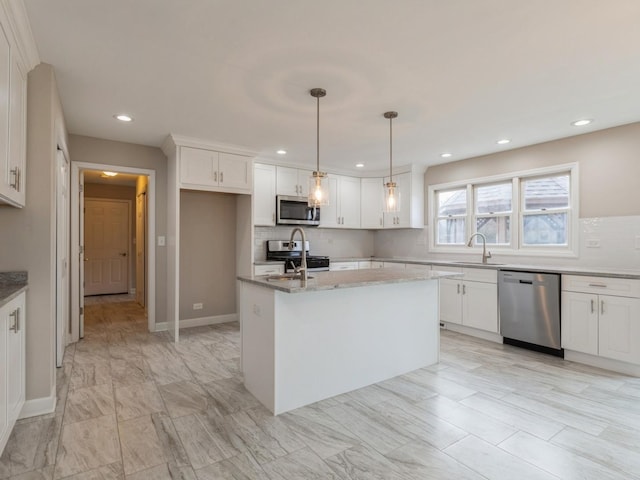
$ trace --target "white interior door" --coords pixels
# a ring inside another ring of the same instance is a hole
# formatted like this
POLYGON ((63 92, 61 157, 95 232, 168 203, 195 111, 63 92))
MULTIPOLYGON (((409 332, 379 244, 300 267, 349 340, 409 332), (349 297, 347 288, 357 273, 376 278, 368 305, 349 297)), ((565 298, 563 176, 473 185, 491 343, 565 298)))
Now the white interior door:
POLYGON ((56 256, 57 260, 56 267, 56 366, 61 368, 64 353, 64 349, 67 343, 67 332, 70 332, 69 297, 69 179, 69 165, 62 150, 57 150, 57 159, 56 200, 56 256))
POLYGON ((141 306, 145 307, 146 291, 146 251, 145 247, 146 243, 146 223, 146 201, 147 196, 146 191, 140 193, 136 198, 136 300, 141 306))
POLYGON ((92 199, 86 198, 85 203, 85 224, 84 228, 85 262, 85 295, 128 293, 130 207, 129 202, 124 200, 92 199))

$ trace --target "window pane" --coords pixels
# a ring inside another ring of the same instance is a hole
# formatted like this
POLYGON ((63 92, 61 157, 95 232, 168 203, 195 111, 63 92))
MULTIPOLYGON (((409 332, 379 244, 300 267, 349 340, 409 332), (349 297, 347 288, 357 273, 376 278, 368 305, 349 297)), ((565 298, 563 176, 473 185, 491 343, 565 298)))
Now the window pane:
POLYGON ((459 189, 461 190, 456 190, 437 192, 438 212, 438 216, 465 215, 467 210, 467 200, 466 189, 459 189))
POLYGON ((557 214, 525 215, 523 219, 523 231, 524 235, 523 242, 526 245, 567 245, 568 217, 567 213, 559 213, 557 214))
MULTIPOLYGON (((484 234, 486 238, 487 244, 501 244, 505 245, 510 243, 510 217, 505 216, 485 217, 476 219, 476 232, 484 234)), ((477 237, 475 237, 476 245, 481 244, 481 240, 477 237)))
POLYGON ((527 180, 523 180, 524 188, 524 210, 528 211, 558 208, 565 208, 569 206, 569 175, 557 176, 527 180))
POLYGON ((475 187, 476 207, 476 213, 482 214, 491 213, 504 213, 511 212, 512 206, 512 183, 499 184, 482 186, 475 187))
POLYGON ((438 244, 462 244, 466 243, 465 222, 464 218, 447 218, 438 220, 438 244))

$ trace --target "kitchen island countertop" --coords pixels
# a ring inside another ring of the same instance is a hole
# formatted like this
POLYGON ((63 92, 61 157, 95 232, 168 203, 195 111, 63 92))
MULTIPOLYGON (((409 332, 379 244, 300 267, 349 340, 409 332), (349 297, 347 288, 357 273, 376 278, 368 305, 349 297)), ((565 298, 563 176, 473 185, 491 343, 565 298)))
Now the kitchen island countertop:
POLYGON ((321 272, 310 272, 306 287, 302 287, 300 279, 277 280, 278 275, 272 276, 238 276, 239 280, 288 293, 297 293, 313 291, 328 290, 374 285, 410 282, 459 276, 461 273, 442 271, 422 271, 389 269, 365 269, 359 270, 321 272))

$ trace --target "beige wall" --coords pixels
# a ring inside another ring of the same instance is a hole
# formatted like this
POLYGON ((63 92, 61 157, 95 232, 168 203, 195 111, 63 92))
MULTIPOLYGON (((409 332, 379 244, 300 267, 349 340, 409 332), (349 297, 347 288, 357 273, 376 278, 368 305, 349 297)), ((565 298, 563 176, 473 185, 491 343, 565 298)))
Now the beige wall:
POLYGON ((573 162, 579 163, 580 207, 580 218, 640 215, 640 189, 638 183, 640 176, 640 122, 623 126, 513 150, 430 167, 425 172, 425 186, 494 175, 573 162))
POLYGON ((180 320, 236 313, 236 222, 237 216, 236 195, 183 190, 180 194, 180 295, 179 316, 180 320), (193 303, 203 303, 203 310, 193 310, 193 303))
POLYGON ((128 200, 130 204, 129 251, 128 263, 129 263, 128 289, 130 290, 136 286, 135 241, 136 223, 135 225, 136 213, 136 187, 130 186, 85 183, 85 199, 90 198, 109 199, 128 200))
MULTIPOLYGON (((76 135, 69 135, 69 146, 71 157, 74 162, 82 162, 139 168, 154 170, 156 174, 156 236, 166 236, 167 204, 167 161, 166 157, 159 148, 76 135)), ((167 262, 166 247, 157 246, 156 251, 156 323, 166 322, 167 274, 167 262)))
POLYGON ((30 400, 49 397, 55 385, 55 185, 56 145, 66 143, 63 113, 60 103, 53 69, 50 65, 41 64, 28 73, 27 110, 27 157, 26 180, 26 206, 21 209, 6 207, 0 208, 0 271, 27 270, 29 278, 29 289, 27 293, 26 345, 26 399, 30 400))

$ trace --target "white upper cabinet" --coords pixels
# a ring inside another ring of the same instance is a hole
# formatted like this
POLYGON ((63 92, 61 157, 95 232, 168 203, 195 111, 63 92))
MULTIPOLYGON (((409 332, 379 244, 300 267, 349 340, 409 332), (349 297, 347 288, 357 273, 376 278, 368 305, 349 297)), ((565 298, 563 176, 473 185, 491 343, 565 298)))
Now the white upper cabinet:
POLYGON ((0 23, 0 202, 20 207, 25 205, 26 125, 26 72, 17 49, 9 40, 9 33, 5 26, 0 23))
POLYGON ((384 191, 383 188, 383 178, 361 178, 361 228, 368 229, 380 229, 384 227, 383 218, 384 191))
POLYGON ((323 206, 321 208, 320 226, 330 228, 360 228, 360 178, 336 175, 329 175, 329 205, 323 206))
POLYGON ((302 169, 288 167, 276 166, 276 189, 278 195, 297 196, 308 197, 308 189, 309 179, 312 174, 312 170, 302 169))
POLYGON ((252 159, 248 156, 197 148, 182 146, 179 153, 180 175, 180 187, 189 189, 219 191, 233 193, 251 193, 252 185, 252 159))
MULTIPOLYGON (((424 228, 424 180, 422 174, 410 172, 393 175, 393 181, 397 184, 400 195, 400 212, 384 212, 384 228, 424 228)), ((384 183, 389 182, 389 177, 384 177, 384 183)))
POLYGON ((254 217, 254 225, 261 226, 274 226, 276 222, 276 167, 273 165, 260 164, 256 163, 254 166, 254 186, 253 195, 254 217))

